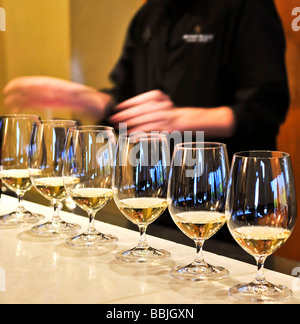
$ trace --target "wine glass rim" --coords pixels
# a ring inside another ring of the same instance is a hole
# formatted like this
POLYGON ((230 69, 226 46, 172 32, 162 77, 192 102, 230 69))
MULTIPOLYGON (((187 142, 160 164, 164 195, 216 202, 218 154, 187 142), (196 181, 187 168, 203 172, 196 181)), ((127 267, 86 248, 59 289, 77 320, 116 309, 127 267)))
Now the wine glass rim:
POLYGON ((242 151, 234 153, 233 157, 239 158, 250 159, 272 159, 285 158, 290 157, 290 154, 282 151, 268 150, 251 150, 247 151, 242 151))
POLYGON ((203 141, 205 142, 188 142, 180 143, 176 144, 175 149, 188 149, 199 149, 204 150, 215 149, 226 148, 226 144, 219 142, 207 142, 203 141))
POLYGON ((71 127, 71 129, 72 131, 83 132, 87 131, 92 132, 97 132, 101 131, 106 132, 115 132, 114 128, 110 126, 100 125, 79 125, 81 126, 77 126, 71 127))
POLYGON ((52 123, 57 124, 64 124, 66 123, 75 124, 78 122, 74 120, 64 119, 44 119, 46 120, 42 120, 43 125, 44 124, 48 124, 52 123))
POLYGON ((2 115, 1 118, 14 118, 18 119, 16 118, 22 119, 31 118, 35 118, 39 120, 40 120, 40 116, 39 116, 35 114, 4 114, 6 115, 2 115))

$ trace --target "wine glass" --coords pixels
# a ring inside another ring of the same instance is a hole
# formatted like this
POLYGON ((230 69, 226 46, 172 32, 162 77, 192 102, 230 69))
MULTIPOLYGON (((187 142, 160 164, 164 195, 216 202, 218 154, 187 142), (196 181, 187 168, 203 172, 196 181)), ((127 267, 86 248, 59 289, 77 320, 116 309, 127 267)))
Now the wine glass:
POLYGON ((42 123, 34 125, 30 146, 30 152, 29 156, 30 166, 29 173, 32 181, 35 187, 40 194, 52 202, 54 208, 54 212, 51 220, 43 224, 32 227, 32 232, 37 235, 44 236, 62 236, 71 234, 80 229, 79 225, 66 222, 61 219, 59 215, 59 203, 64 200, 67 196, 62 177, 63 163, 65 148, 65 143, 68 130, 72 127, 76 126, 76 122, 72 120, 43 120, 42 123))
POLYGON ((220 279, 228 275, 228 271, 224 268, 219 266, 213 266, 207 263, 203 256, 203 245, 205 241, 211 237, 226 223, 225 208, 226 193, 229 170, 228 159, 226 145, 221 143, 201 142, 194 142, 192 143, 183 143, 175 145, 172 161, 168 189, 168 201, 169 211, 174 222, 183 233, 195 242, 196 248, 196 256, 193 262, 185 266, 180 266, 176 267, 171 270, 171 276, 179 279, 195 281, 220 279))
POLYGON ((228 216, 228 227, 233 237, 242 248, 256 259, 258 269, 256 277, 251 283, 236 285, 229 290, 230 295, 248 301, 268 301, 291 296, 291 290, 281 285, 275 285, 267 281, 263 273, 265 259, 279 248, 290 236, 296 222, 296 199, 292 168, 289 154, 275 151, 249 151, 235 154, 233 158, 227 196, 226 209, 228 216))
POLYGON ((156 249, 148 245, 146 238, 146 230, 149 224, 155 221, 167 208, 167 186, 169 170, 168 158, 169 152, 169 147, 166 135, 136 132, 129 135, 125 134, 120 135, 118 141, 114 171, 113 180, 113 189, 114 199, 119 209, 127 219, 138 226, 140 233, 140 239, 137 246, 129 250, 116 253, 116 257, 121 260, 132 262, 146 262, 162 260, 169 257, 170 253, 164 250, 156 249))
POLYGON ((25 209, 23 205, 23 198, 26 192, 32 188, 32 183, 30 179, 28 168, 28 156, 31 133, 32 133, 33 123, 40 123, 40 119, 37 115, 17 114, 12 115, 7 115, 2 117, 2 144, 1 171, 0 175, 3 182, 8 188, 17 194, 18 200, 18 205, 16 210, 6 215, 0 216, 0 222, 1 226, 20 226, 37 223, 43 216, 31 212, 25 209))
POLYGON ((104 126, 82 126, 76 128, 70 129, 66 145, 66 154, 64 162, 63 177, 65 187, 68 194, 78 206, 87 212, 89 217, 89 226, 86 231, 72 238, 67 239, 67 244, 75 247, 92 248, 115 242, 118 240, 115 236, 108 234, 104 234, 98 231, 94 224, 96 213, 108 203, 113 196, 112 191, 112 179, 114 155, 116 147, 116 138, 113 128, 104 126))

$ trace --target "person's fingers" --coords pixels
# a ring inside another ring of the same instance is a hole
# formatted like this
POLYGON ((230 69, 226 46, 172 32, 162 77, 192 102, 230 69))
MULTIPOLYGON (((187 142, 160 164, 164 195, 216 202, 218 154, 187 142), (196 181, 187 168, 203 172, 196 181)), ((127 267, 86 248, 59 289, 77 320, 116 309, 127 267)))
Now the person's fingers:
POLYGON ((115 123, 126 122, 126 121, 138 116, 152 113, 154 114, 158 112, 158 111, 162 111, 169 110, 173 108, 173 106, 172 102, 168 101, 163 101, 159 102, 147 102, 143 104, 122 110, 121 112, 117 113, 110 118, 110 122, 115 123))
POLYGON ((165 100, 169 99, 169 97, 159 90, 154 90, 147 92, 129 99, 117 105, 116 108, 117 109, 121 110, 127 108, 135 106, 140 105, 148 101, 154 101, 154 100, 158 101, 165 100))
POLYGON ((152 123, 161 122, 168 123, 166 122, 171 121, 172 116, 170 116, 170 111, 161 111, 157 113, 155 113, 145 114, 134 117, 125 121, 122 122, 125 123, 126 123, 128 128, 136 127, 137 126, 141 126, 141 128, 143 124, 148 124, 152 123))
POLYGON ((4 87, 3 92, 4 95, 8 95, 13 92, 17 91, 20 87, 20 83, 21 85, 22 83, 23 78, 19 78, 15 79, 11 81, 4 87))

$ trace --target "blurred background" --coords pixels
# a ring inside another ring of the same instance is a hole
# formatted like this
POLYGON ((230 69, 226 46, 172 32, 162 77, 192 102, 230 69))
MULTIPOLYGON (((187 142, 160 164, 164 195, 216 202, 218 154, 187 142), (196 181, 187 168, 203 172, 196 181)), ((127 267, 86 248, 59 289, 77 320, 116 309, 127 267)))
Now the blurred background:
MULTIPOLYGON (((142 4, 144 0, 112 0, 108 1, 90 0, 0 0, 0 6, 6 10, 6 31, 0 33, 0 108, 3 113, 3 98, 2 89, 9 81, 19 76, 46 75, 74 81, 97 88, 109 87, 108 75, 119 57, 130 20, 142 4)), ((55 112, 55 117, 72 117, 80 120, 83 116, 68 116, 62 108, 60 113, 55 112)), ((52 113, 49 108, 41 118, 50 118, 52 113)))
MULTIPOLYGON (((0 0, 0 6, 6 10, 6 32, 0 32, 0 114, 9 113, 4 107, 2 90, 7 83, 18 76, 46 75, 74 81, 97 88, 109 87, 108 75, 115 63, 120 53, 128 25, 133 15, 144 2, 144 0, 112 0, 108 1, 100 0, 0 0)), ((299 0, 275 0, 276 5, 284 26, 287 43, 286 59, 289 79, 291 98, 291 104, 287 118, 280 131, 278 138, 278 149, 290 153, 292 157, 298 201, 300 197, 300 83, 300 33, 293 30, 291 26, 295 17, 291 14, 293 9, 300 6, 299 0)), ((288 242, 276 253, 280 256, 300 262, 300 206, 298 206, 298 221, 294 232, 288 242)), ((74 118, 89 123, 83 116, 71 116, 62 109, 53 116, 50 109, 44 111, 42 118, 74 118)))

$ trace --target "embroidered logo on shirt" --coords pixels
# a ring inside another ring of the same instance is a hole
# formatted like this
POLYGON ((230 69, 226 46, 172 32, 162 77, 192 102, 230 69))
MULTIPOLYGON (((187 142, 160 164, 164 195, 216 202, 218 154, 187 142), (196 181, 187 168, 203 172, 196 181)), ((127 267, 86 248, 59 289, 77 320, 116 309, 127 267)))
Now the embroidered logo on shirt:
POLYGON ((214 34, 204 34, 200 33, 202 34, 184 34, 182 37, 183 40, 187 43, 209 43, 213 41, 214 39, 214 34))
POLYGON ((194 34, 184 34, 182 37, 183 40, 187 43, 208 43, 213 41, 214 39, 214 34, 202 33, 202 28, 200 25, 196 25, 194 28, 194 34))

